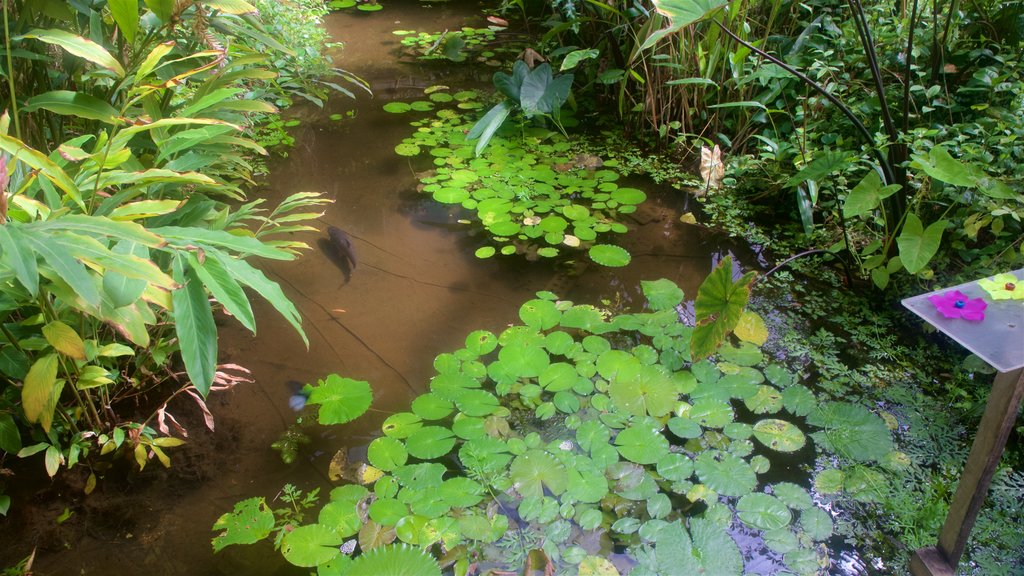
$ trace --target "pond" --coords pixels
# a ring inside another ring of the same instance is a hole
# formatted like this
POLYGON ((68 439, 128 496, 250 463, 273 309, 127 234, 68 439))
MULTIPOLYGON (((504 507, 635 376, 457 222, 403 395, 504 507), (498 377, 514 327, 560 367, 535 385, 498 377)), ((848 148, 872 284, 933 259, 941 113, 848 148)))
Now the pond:
POLYGON ((368 14, 351 11, 332 14, 326 21, 334 38, 346 42, 334 62, 367 80, 375 97, 337 98, 324 110, 302 106, 288 113, 300 122, 291 130, 297 142, 286 158, 271 161, 269 184, 255 194, 273 203, 296 191, 322 191, 334 201, 319 222, 346 230, 359 259, 349 278, 324 251, 325 233, 301 237, 314 248, 296 262, 265 262, 266 273, 281 284, 303 315, 310 348, 267 306, 257 307, 258 335, 252 336, 227 317, 221 322, 221 361, 250 369, 252 381, 209 397, 217 431, 204 430, 201 415, 189 401, 175 401, 170 409, 189 430, 188 444, 170 452, 172 466, 167 471, 154 462, 139 474, 125 461, 108 470, 91 496, 83 496, 85 474, 79 467, 51 482, 37 463, 19 467, 11 512, 0 523, 0 566, 11 566, 36 549, 35 575, 90 574, 302 574, 266 547, 231 547, 214 556, 210 544, 212 523, 239 500, 255 495, 274 496, 286 482, 306 490, 329 486, 327 466, 337 450, 366 445, 387 415, 407 409, 412 399, 427 389, 436 355, 459 348, 473 329, 499 331, 518 320, 519 306, 543 289, 580 302, 612 301, 625 308, 641 305, 640 279, 672 279, 690 296, 721 257, 734 251, 744 262, 755 263, 752 253, 701 227, 679 223, 685 197, 643 182, 648 198, 619 242, 634 255, 629 267, 613 269, 593 265, 572 274, 545 261, 526 262, 519 258, 478 259, 473 254, 482 241, 457 221, 463 214, 416 192, 416 180, 409 161, 395 154, 394 148, 409 132, 408 118, 381 111, 388 100, 421 98, 423 88, 436 84, 482 85, 490 79, 459 68, 399 62, 397 28, 432 31, 459 28, 467 18, 481 27, 480 14, 468 7, 389 2, 384 11, 368 14), (374 391, 373 411, 352 425, 314 434, 313 443, 289 466, 269 447, 294 419, 287 382, 311 383, 332 373, 370 382, 374 391))

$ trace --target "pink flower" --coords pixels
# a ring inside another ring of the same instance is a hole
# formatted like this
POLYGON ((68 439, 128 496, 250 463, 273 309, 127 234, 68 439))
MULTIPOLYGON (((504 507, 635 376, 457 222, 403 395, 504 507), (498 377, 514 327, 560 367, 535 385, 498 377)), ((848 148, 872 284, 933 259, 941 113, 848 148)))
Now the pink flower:
POLYGON ((929 296, 928 300, 934 304, 938 312, 947 318, 962 318, 966 320, 979 321, 984 320, 984 311, 987 307, 987 303, 981 299, 972 299, 958 290, 929 296))

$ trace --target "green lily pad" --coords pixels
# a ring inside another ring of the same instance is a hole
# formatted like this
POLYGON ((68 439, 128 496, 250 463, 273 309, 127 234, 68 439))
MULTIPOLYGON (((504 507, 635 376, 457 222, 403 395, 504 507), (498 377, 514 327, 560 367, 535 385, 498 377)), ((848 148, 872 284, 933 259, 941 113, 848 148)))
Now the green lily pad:
POLYGON ((863 406, 847 402, 829 402, 822 405, 808 415, 807 420, 809 424, 823 428, 825 433, 814 436, 816 440, 823 440, 826 447, 846 457, 862 462, 880 460, 893 449, 891 433, 883 420, 863 406))
POLYGON ((771 530, 788 526, 792 520, 792 516, 788 507, 774 496, 761 493, 754 493, 743 496, 738 502, 736 507, 739 518, 749 527, 765 530, 771 530))
POLYGON ((290 564, 302 567, 314 567, 320 564, 326 563, 340 554, 338 548, 344 539, 333 529, 319 524, 298 526, 285 534, 281 542, 281 553, 290 564))
POLYGON ((509 470, 509 476, 512 480, 517 491, 525 497, 542 497, 545 489, 556 495, 562 494, 567 489, 568 479, 564 465, 546 452, 539 450, 529 450, 514 459, 509 470))
POLYGON ((539 299, 534 299, 523 304, 520 309, 519 314, 524 324, 533 328, 540 330, 547 330, 557 325, 561 317, 561 312, 552 301, 539 299))
POLYGON ((414 435, 406 439, 406 447, 410 456, 426 460, 437 458, 446 454, 454 447, 456 440, 453 433, 450 429, 438 426, 425 426, 414 435))
POLYGON ((404 113, 410 111, 411 107, 408 103, 404 102, 396 101, 386 103, 383 107, 383 111, 390 113, 404 113))
POLYGON ((340 424, 348 422, 364 414, 372 402, 372 390, 367 382, 344 378, 336 374, 332 374, 324 380, 320 380, 309 396, 307 403, 321 405, 318 414, 318 422, 323 425, 340 424))
POLYGON ((467 416, 478 417, 484 417, 495 413, 500 407, 500 402, 498 398, 486 390, 474 389, 460 391, 453 399, 460 412, 467 416))
POLYGON ((413 143, 403 142, 395 146, 394 150, 399 155, 409 157, 413 157, 420 154, 420 150, 419 146, 413 143))
POLYGON ((326 526, 335 530, 338 535, 344 539, 357 534, 363 522, 354 503, 333 501, 326 504, 320 511, 317 520, 318 524, 326 526))
POLYGON ((392 526, 409 513, 407 505, 393 498, 378 498, 370 504, 368 512, 371 519, 379 524, 386 526, 392 526))
POLYGON ((399 546, 392 545, 379 547, 369 550, 363 550, 352 562, 344 573, 347 576, 379 576, 385 574, 407 576, 441 576, 441 569, 433 557, 422 548, 403 545, 399 546))
POLYGON ((804 510, 800 513, 799 523, 805 533, 815 541, 822 541, 826 540, 832 536, 834 528, 834 523, 831 517, 826 511, 816 507, 812 507, 804 510))
POLYGON ((384 436, 376 439, 370 443, 367 449, 367 458, 370 464, 384 471, 390 471, 406 463, 408 455, 404 444, 395 438, 384 436))
POLYGON ((661 433, 652 420, 642 419, 637 425, 626 428, 619 432, 615 439, 615 444, 623 457, 630 461, 640 464, 654 464, 667 454, 669 449, 669 442, 661 433))
POLYGON ((650 306, 653 311, 659 311, 672 309, 677 305, 681 303, 684 297, 683 291, 672 281, 664 279, 653 281, 641 281, 642 290, 650 306))
POLYGON ((782 390, 782 395, 783 405, 785 409, 797 416, 805 416, 809 414, 816 408, 818 403, 817 399, 811 391, 802 385, 792 385, 782 390))
POLYGON ((609 394, 613 402, 619 409, 635 416, 649 415, 657 418, 669 414, 674 408, 678 399, 676 387, 667 370, 657 364, 640 367, 614 379, 609 388, 609 394))
POLYGON ((695 470, 698 476, 703 483, 720 494, 727 496, 742 496, 751 492, 757 486, 757 479, 754 471, 748 463, 731 454, 715 450, 711 450, 700 453, 695 464, 695 470))
POLYGON ((646 200, 646 194, 641 190, 634 188, 619 188, 611 193, 611 198, 617 202, 630 205, 640 204, 646 200))
POLYGON ((733 421, 734 415, 732 408, 726 403, 718 400, 710 399, 703 399, 694 403, 689 412, 688 417, 702 426, 708 428, 720 428, 733 421))
POLYGON ((596 244, 589 249, 588 253, 591 259, 598 264, 610 267, 620 267, 628 265, 631 261, 631 257, 628 251, 618 246, 605 244, 596 244))
POLYGON ((677 436, 684 439, 698 438, 703 434, 703 430, 700 424, 686 417, 671 417, 668 422, 668 427, 671 432, 677 436))
POLYGON ((437 420, 447 417, 453 410, 453 404, 438 394, 428 393, 419 396, 413 400, 411 408, 415 414, 425 420, 437 420))
POLYGON ((549 365, 550 360, 546 351, 540 345, 532 345, 516 344, 504 346, 499 352, 499 358, 505 369, 520 377, 537 377, 549 365))
POLYGON ((477 330, 469 334, 466 339, 465 344, 466 348, 477 356, 483 356, 493 351, 497 346, 497 339, 493 333, 483 330, 477 330))
POLYGON ((414 433, 422 427, 422 418, 419 416, 410 412, 403 412, 394 414, 386 419, 382 426, 382 431, 388 436, 399 439, 406 438, 414 433))
POLYGON ((754 426, 754 436, 763 444, 779 452, 793 452, 803 447, 806 442, 804 434, 794 425, 786 421, 775 419, 767 419, 757 422, 754 426))
POLYGON ((444 187, 437 190, 433 191, 432 196, 434 200, 442 203, 453 204, 460 204, 470 197, 470 192, 463 188, 451 187, 444 187))
POLYGON ((772 486, 774 495, 792 509, 797 510, 805 510, 813 507, 813 502, 809 493, 803 488, 795 484, 787 482, 782 482, 772 486))
POLYGON ((744 403, 749 410, 756 414, 765 414, 778 412, 783 407, 783 399, 781 394, 774 387, 765 385, 757 386, 757 392, 744 398, 744 403))
POLYGON ((687 455, 676 453, 668 453, 658 460, 656 468, 658 474, 667 480, 674 482, 680 482, 689 478, 693 472, 693 462, 687 455))

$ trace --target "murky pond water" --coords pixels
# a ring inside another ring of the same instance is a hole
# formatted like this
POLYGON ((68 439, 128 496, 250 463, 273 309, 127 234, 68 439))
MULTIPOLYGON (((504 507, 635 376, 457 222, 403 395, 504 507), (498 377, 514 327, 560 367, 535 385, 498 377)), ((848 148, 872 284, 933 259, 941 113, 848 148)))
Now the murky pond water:
POLYGON ((152 462, 142 474, 131 472, 127 463, 108 472, 91 496, 82 496, 85 471, 76 469, 52 483, 38 465, 19 467, 12 510, 0 523, 0 567, 12 565, 36 548, 35 575, 105 574, 287 574, 295 572, 269 547, 230 547, 214 556, 210 544, 212 522, 241 499, 274 495, 288 481, 306 490, 328 485, 326 469, 334 450, 365 443, 387 414, 406 409, 414 395, 426 389, 436 354, 462 347, 466 334, 478 328, 496 331, 517 320, 519 305, 544 288, 574 300, 593 303, 617 297, 627 305, 640 302, 639 280, 665 277, 675 281, 690 295, 728 247, 722 238, 677 221, 684 198, 648 187, 649 199, 620 241, 634 256, 631 266, 615 270, 594 266, 572 279, 547 263, 505 259, 479 260, 472 254, 481 242, 456 221, 459 214, 416 193, 412 166, 393 149, 409 131, 408 118, 384 113, 380 107, 390 99, 420 97, 423 87, 444 82, 480 83, 490 77, 466 78, 466 71, 397 62, 399 42, 392 29, 437 30, 460 27, 465 19, 480 27, 484 20, 470 8, 390 2, 382 13, 336 13, 327 20, 333 37, 346 42, 335 63, 363 77, 373 86, 375 98, 337 99, 324 110, 295 110, 302 122, 294 131, 297 143, 287 158, 273 162, 269 185, 258 194, 273 203, 297 191, 322 191, 333 200, 321 223, 345 229, 353 240, 359 261, 349 281, 319 246, 323 233, 302 236, 314 249, 296 262, 264 262, 264 270, 281 284, 302 313, 310 348, 266 305, 257 305, 258 336, 252 336, 227 318, 220 333, 221 360, 250 368, 254 381, 210 398, 217 432, 207 433, 194 406, 181 401, 170 408, 190 429, 189 444, 173 451, 170 471, 152 462), (325 432, 293 465, 285 465, 270 445, 295 417, 289 408, 287 381, 313 382, 331 373, 371 382, 374 389, 374 411, 351 426, 325 432), (341 121, 329 120, 329 114, 355 112, 341 121))

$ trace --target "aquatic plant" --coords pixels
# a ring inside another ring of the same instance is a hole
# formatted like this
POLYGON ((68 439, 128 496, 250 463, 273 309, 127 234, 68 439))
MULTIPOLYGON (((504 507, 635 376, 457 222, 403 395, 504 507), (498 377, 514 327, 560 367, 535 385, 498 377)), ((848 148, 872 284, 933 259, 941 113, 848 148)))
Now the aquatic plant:
MULTIPOLYGON (((486 562, 497 570, 520 571, 524 566, 580 575, 598 567, 606 574, 743 573, 744 559, 757 551, 740 544, 751 533, 771 551, 760 560, 796 574, 820 574, 830 563, 822 543, 833 535, 833 522, 801 480, 768 483, 763 480, 777 454, 798 454, 808 446, 804 417, 816 443, 861 462, 875 462, 892 452, 892 438, 882 419, 859 405, 820 401, 784 367, 769 360, 754 343, 741 339, 723 342, 712 360, 694 361, 690 351, 695 329, 682 323, 676 308, 685 296, 673 282, 662 280, 643 283, 647 311, 614 315, 593 306, 565 301, 546 291, 520 307, 521 323, 497 334, 482 329, 467 335, 464 348, 437 356, 429 391, 414 400, 409 411, 391 415, 367 449, 367 465, 378 472, 333 489, 314 522, 293 526, 281 539, 281 552, 288 562, 327 574, 352 574, 370 551, 374 562, 393 549, 431 575, 446 567, 463 574, 470 563, 486 562), (613 564, 606 558, 613 543, 630 553, 632 568, 613 564), (409 550, 394 543, 434 553, 431 568, 409 550)), ((215 545, 270 536, 270 511, 258 497, 241 503, 217 522, 215 545)))
POLYGON ((549 258, 586 250, 593 261, 606 266, 623 266, 630 261, 630 254, 620 247, 599 241, 599 235, 625 233, 629 229, 622 220, 647 198, 641 189, 619 185, 614 161, 606 163, 596 156, 574 153, 572 146, 561 133, 540 127, 503 127, 497 131, 486 150, 476 157, 474 144, 467 135, 474 124, 465 112, 480 109, 482 96, 478 91, 467 90, 450 93, 447 88, 438 86, 426 89, 427 100, 387 103, 383 109, 395 113, 432 111, 440 104, 454 104, 455 110, 447 107, 436 110, 432 118, 411 122, 417 130, 394 148, 399 155, 414 157, 426 152, 433 158, 433 169, 420 173, 421 191, 430 194, 436 201, 460 206, 476 214, 475 218, 491 237, 492 243, 477 250, 477 257, 519 254, 549 258))

